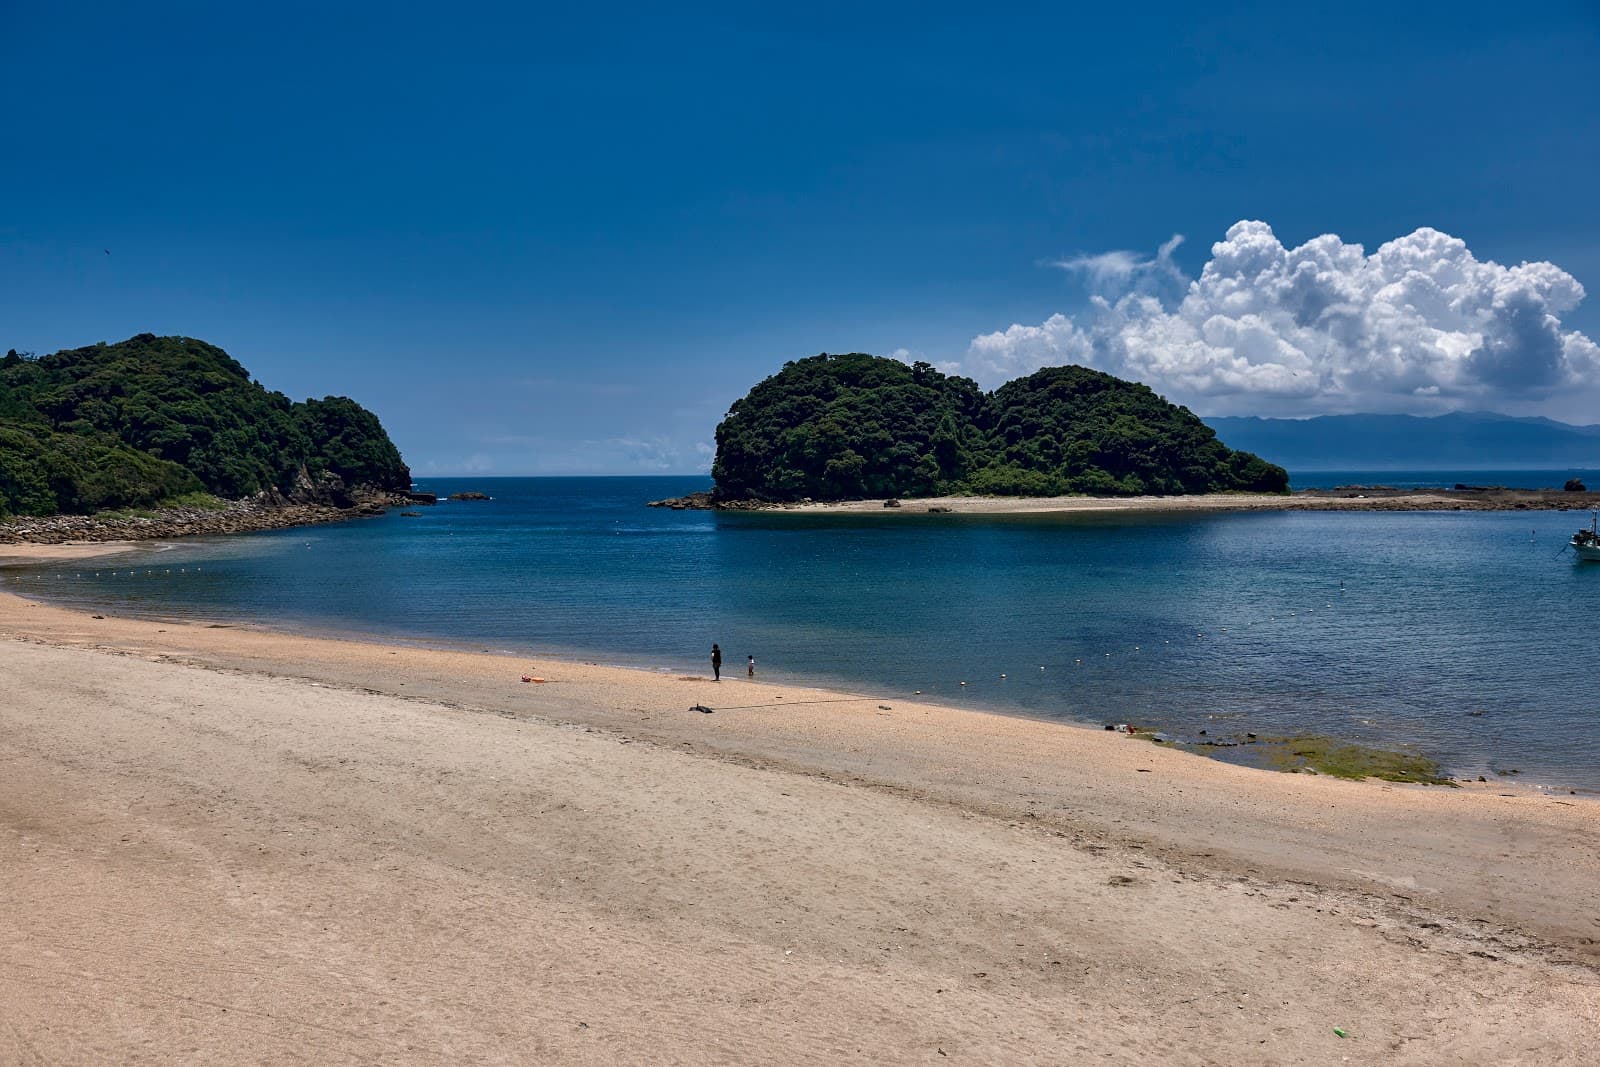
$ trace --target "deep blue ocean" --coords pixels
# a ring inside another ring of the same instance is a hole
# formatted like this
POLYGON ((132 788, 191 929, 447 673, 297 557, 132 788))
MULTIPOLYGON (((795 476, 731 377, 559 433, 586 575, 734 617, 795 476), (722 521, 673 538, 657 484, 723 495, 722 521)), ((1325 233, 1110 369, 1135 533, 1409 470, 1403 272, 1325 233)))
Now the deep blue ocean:
MULTIPOLYGON (((346 524, 202 541, 95 563, 6 571, 5 581, 19 592, 131 613, 256 621, 303 632, 346 633, 670 670, 703 670, 710 643, 719 641, 734 671, 753 653, 763 677, 845 687, 888 698, 922 694, 941 701, 1090 724, 1130 721, 1185 735, 1317 733, 1430 756, 1462 775, 1518 770, 1518 780, 1600 790, 1600 564, 1576 564, 1563 544, 1588 515, 1574 512, 1011 516, 722 514, 646 508, 645 501, 706 487, 705 478, 475 479, 419 481, 424 490, 486 490, 492 502, 453 502, 346 524)), ((1560 485, 1572 472, 1435 473, 1414 484, 1560 485)), ((1402 473, 1330 472, 1295 478, 1296 484, 1403 484, 1402 473)))

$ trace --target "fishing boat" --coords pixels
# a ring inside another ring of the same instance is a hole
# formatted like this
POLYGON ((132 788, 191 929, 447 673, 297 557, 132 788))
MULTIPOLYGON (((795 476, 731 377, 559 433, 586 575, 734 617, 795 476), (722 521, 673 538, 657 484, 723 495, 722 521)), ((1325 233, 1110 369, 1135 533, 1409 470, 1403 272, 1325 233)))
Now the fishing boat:
POLYGON ((1600 562, 1600 512, 1597 512, 1588 529, 1578 529, 1569 543, 1580 560, 1600 562))

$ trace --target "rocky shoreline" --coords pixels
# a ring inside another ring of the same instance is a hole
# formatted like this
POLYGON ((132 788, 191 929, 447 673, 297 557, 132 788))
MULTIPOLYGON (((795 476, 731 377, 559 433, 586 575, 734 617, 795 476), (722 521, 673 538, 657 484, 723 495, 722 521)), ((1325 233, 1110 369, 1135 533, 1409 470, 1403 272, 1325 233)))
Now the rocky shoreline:
POLYGON ((264 495, 207 506, 176 507, 96 515, 58 515, 46 517, 16 517, 0 519, 0 544, 52 544, 163 539, 178 537, 259 532, 297 526, 325 524, 381 515, 393 506, 432 502, 419 500, 412 494, 356 490, 336 503, 291 502, 275 495, 264 495))

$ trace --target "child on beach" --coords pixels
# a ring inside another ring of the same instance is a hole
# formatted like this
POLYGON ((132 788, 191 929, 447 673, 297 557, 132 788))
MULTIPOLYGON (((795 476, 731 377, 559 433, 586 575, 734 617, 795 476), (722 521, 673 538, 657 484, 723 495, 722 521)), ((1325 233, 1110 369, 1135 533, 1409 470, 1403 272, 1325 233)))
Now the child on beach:
POLYGON ((755 660, 753 654, 747 657, 747 676, 753 679, 755 671, 755 660))
POLYGON ((722 654, 719 645, 714 643, 712 647, 710 657, 715 681, 720 681, 720 669, 722 661, 722 654))

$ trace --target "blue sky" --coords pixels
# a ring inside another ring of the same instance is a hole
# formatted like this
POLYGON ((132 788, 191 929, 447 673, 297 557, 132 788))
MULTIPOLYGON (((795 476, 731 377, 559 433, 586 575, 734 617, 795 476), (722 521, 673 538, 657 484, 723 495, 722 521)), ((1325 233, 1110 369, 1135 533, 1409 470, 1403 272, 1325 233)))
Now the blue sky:
POLYGON ((831 6, 763 15, 751 5, 594 13, 473 5, 68 5, 0 5, 5 163, 0 168, 0 347, 44 352, 151 330, 220 343, 268 385, 296 396, 348 393, 378 412, 417 473, 642 473, 704 469, 714 427, 731 402, 786 360, 823 351, 900 352, 994 381, 1068 358, 1144 379, 1203 414, 1487 408, 1600 422, 1600 376, 1588 339, 1600 336, 1600 295, 1576 302, 1574 285, 1600 289, 1600 12, 1591 2, 1530 5, 1203 5, 831 6), (1294 272, 1314 259, 1324 288, 1306 298, 1294 272), (1432 296, 1402 280, 1421 261, 1432 296), (1458 239, 1403 241, 1423 226, 1458 239), (1301 248, 1324 233, 1340 244, 1301 248))

